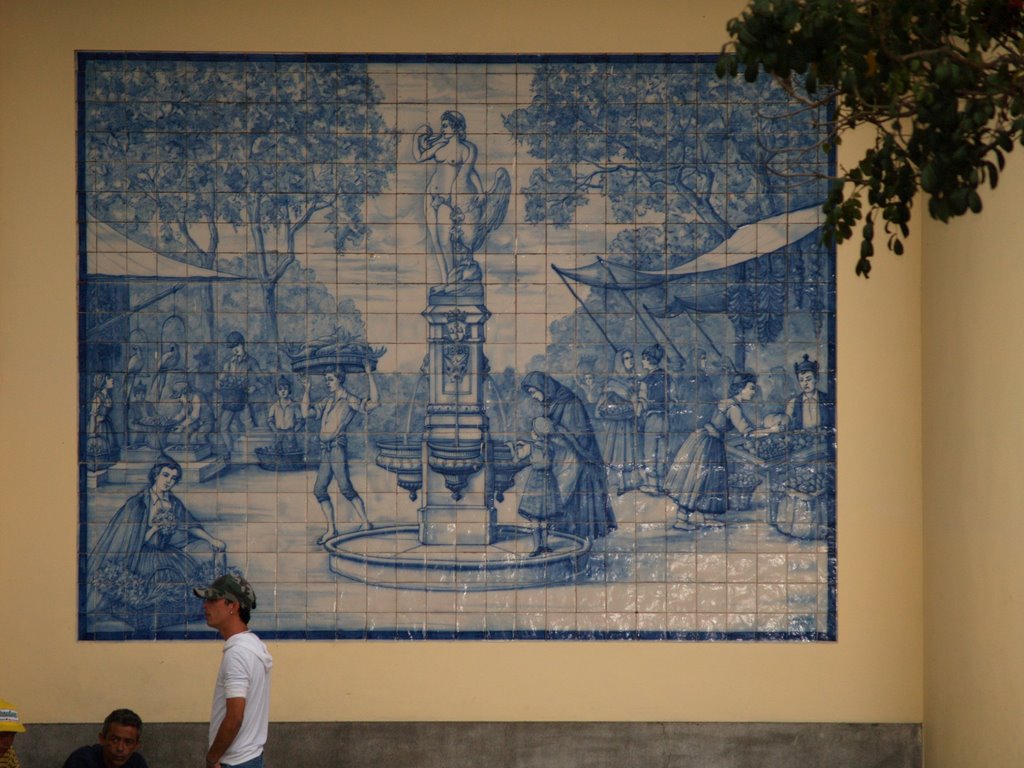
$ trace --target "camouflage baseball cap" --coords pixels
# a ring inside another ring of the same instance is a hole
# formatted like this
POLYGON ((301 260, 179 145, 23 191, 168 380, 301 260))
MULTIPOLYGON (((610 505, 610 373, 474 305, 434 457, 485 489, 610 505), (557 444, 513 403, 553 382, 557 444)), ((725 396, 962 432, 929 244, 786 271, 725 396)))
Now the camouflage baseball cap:
POLYGON ((238 604, 243 608, 254 609, 256 605, 256 596, 252 587, 243 577, 232 574, 227 574, 218 578, 205 589, 197 588, 193 590, 196 596, 205 599, 218 599, 222 598, 238 604))

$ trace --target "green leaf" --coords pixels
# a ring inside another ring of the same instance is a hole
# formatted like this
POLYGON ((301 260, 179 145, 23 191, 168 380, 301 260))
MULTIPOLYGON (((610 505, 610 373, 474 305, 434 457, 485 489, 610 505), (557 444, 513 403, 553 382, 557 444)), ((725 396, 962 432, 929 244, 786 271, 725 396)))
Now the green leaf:
MULTIPOLYGON (((927 214, 940 221, 981 210, 980 184, 998 185, 1006 154, 1018 143, 1024 145, 1024 26, 1018 0, 975 0, 937 4, 926 0, 749 0, 748 8, 727 25, 731 42, 747 72, 762 71, 778 78, 806 70, 804 85, 809 95, 825 87, 834 89, 834 137, 827 143, 837 147, 846 133, 866 124, 877 130, 877 142, 829 191, 822 237, 837 242, 851 237, 865 205, 867 216, 860 236, 868 243, 872 239, 874 214, 908 237, 912 202, 920 191, 927 193, 927 214), (864 199, 845 199, 843 182, 847 180, 864 199)), ((863 244, 856 272, 867 276, 873 251, 863 244)), ((894 252, 905 247, 896 235, 889 245, 894 252)))
POLYGON ((934 165, 929 164, 923 167, 921 171, 921 188, 927 192, 932 193, 938 188, 939 182, 939 175, 934 165))
POLYGON ((999 170, 996 165, 989 161, 985 161, 984 165, 987 171, 990 187, 994 189, 997 187, 999 179, 999 170))

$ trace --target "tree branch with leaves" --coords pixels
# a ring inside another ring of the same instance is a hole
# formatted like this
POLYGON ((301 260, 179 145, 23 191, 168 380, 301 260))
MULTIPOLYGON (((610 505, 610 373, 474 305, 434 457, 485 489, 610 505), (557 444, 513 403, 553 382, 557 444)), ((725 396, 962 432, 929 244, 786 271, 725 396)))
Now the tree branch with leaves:
POLYGON ((924 191, 930 217, 943 222, 982 208, 980 189, 996 186, 1008 154, 1018 142, 1024 144, 1024 0, 952 0, 938 4, 932 0, 753 0, 743 13, 726 25, 731 39, 724 46, 718 66, 719 76, 743 76, 751 83, 763 72, 774 77, 792 97, 809 106, 832 105, 832 124, 823 151, 838 146, 848 132, 865 125, 876 128, 875 141, 856 165, 837 171, 824 207, 824 239, 829 244, 849 240, 860 226, 861 247, 856 273, 868 277, 877 226, 882 229, 892 252, 902 254, 915 197, 924 191))

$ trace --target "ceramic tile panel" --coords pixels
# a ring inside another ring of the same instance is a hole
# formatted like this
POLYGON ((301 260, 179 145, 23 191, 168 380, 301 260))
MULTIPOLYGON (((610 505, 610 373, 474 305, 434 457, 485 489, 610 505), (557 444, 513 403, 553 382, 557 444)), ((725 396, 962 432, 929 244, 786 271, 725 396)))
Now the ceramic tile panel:
POLYGON ((820 152, 830 115, 795 104, 774 82, 718 79, 713 56, 532 56, 238 55, 93 52, 77 58, 80 399, 79 637, 88 640, 209 638, 194 588, 230 571, 246 576, 259 595, 251 626, 266 638, 745 641, 836 640, 835 254, 820 244, 821 207, 835 159, 820 152))

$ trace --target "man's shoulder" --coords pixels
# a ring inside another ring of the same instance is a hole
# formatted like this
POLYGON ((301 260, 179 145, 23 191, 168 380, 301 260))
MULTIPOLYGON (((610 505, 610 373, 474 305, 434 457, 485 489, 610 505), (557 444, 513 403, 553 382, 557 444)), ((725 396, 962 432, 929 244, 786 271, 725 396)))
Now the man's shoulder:
POLYGON ((341 388, 336 395, 330 395, 318 401, 318 405, 325 411, 339 405, 343 404, 349 406, 357 405, 363 402, 364 399, 352 393, 348 390, 341 388))
POLYGON ((80 747, 72 752, 65 761, 64 768, 103 768, 102 755, 101 747, 97 744, 93 744, 80 747))
MULTIPOLYGON (((93 744, 80 747, 72 752, 65 761, 64 768, 104 768, 102 748, 99 744, 93 744)), ((148 768, 148 764, 142 754, 135 752, 130 757, 122 768, 148 768)))
POLYGON ((260 655, 260 652, 265 650, 262 640, 252 631, 247 630, 239 633, 232 636, 225 642, 223 650, 224 655, 251 654, 260 655))

